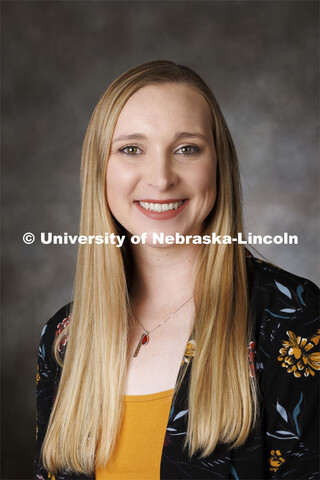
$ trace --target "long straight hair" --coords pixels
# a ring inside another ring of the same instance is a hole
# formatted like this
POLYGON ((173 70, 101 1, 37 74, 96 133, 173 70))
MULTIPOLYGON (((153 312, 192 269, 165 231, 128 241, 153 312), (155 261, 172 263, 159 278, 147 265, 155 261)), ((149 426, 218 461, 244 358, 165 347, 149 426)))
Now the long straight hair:
MULTIPOLYGON (((131 253, 128 247, 122 251, 114 245, 79 245, 74 292, 74 299, 61 378, 42 449, 43 464, 53 473, 67 469, 78 473, 92 474, 97 464, 106 465, 114 448, 122 420, 124 375, 127 361, 128 341, 131 322, 129 293, 131 253)), ((250 378, 247 351, 249 326, 247 281, 244 248, 240 245, 206 245, 202 247, 194 290, 195 312, 194 337, 196 341, 196 353, 192 363, 189 396, 189 415, 186 442, 190 455, 206 456, 214 450, 218 442, 225 442, 233 446, 241 445, 247 438, 255 418, 256 396, 254 386, 250 378)), ((112 138, 119 115, 127 100, 138 90, 147 85, 172 83, 190 86, 202 94, 211 109, 213 121, 213 134, 217 157, 217 196, 215 205, 206 222, 206 233, 235 236, 242 231, 241 196, 236 152, 224 118, 210 89, 198 75, 188 68, 163 59, 146 63, 130 69, 111 84, 99 101, 92 115, 83 144, 81 173, 82 185, 82 208, 80 228, 80 235, 97 235, 103 232, 118 233, 118 228, 107 205, 105 176, 112 138)))

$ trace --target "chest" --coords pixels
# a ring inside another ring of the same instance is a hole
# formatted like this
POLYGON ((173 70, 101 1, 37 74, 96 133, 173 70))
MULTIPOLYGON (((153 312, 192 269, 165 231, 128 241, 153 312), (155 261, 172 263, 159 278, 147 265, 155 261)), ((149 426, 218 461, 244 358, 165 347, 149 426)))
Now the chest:
POLYGON ((190 325, 175 325, 167 326, 161 330, 160 328, 149 334, 149 340, 147 344, 142 344, 136 357, 134 353, 139 345, 143 332, 141 328, 137 328, 133 329, 130 336, 128 365, 126 374, 125 391, 125 395, 142 395, 169 390, 174 388, 181 365, 184 361, 184 357, 186 350, 190 333, 190 325))

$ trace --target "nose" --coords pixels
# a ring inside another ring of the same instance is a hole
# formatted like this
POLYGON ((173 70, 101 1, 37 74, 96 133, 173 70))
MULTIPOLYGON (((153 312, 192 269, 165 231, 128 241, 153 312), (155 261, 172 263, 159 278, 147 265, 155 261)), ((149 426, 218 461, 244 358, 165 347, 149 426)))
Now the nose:
POLYGON ((178 175, 173 162, 172 158, 168 155, 164 153, 154 154, 152 161, 149 162, 148 169, 146 173, 146 180, 147 184, 160 192, 169 190, 173 186, 178 182, 178 175))

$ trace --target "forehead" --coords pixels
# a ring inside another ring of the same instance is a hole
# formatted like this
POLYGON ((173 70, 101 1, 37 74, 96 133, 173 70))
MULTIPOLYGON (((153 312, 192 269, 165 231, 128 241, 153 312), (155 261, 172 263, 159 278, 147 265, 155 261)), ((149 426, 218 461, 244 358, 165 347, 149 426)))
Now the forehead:
POLYGON ((124 106, 119 116, 115 131, 115 135, 125 130, 138 127, 171 128, 186 129, 188 132, 190 128, 199 130, 208 131, 212 129, 212 116, 210 108, 207 102, 203 96, 197 89, 190 86, 171 83, 170 84, 148 85, 141 88, 130 97, 124 106))

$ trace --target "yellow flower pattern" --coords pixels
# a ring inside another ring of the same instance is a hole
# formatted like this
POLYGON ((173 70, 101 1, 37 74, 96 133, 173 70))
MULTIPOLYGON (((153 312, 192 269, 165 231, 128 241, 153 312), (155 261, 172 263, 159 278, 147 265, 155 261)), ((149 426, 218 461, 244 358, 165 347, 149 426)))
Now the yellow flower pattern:
POLYGON ((40 380, 39 365, 38 363, 37 365, 36 380, 36 384, 37 386, 40 380))
POLYGON ((291 331, 286 332, 289 339, 281 342, 283 346, 279 351, 278 361, 282 362, 282 366, 287 369, 287 373, 293 373, 296 378, 302 377, 302 373, 306 377, 315 375, 315 371, 320 371, 320 352, 315 352, 314 348, 318 345, 320 337, 320 330, 319 330, 308 339, 297 336, 291 331))
POLYGON ((271 455, 269 458, 269 462, 270 466, 269 470, 275 472, 276 472, 281 465, 285 462, 285 460, 281 455, 281 451, 279 450, 271 450, 271 455))
POLYGON ((190 361, 191 357, 193 357, 195 353, 195 348, 196 344, 195 340, 189 340, 184 355, 181 365, 188 364, 190 361))

